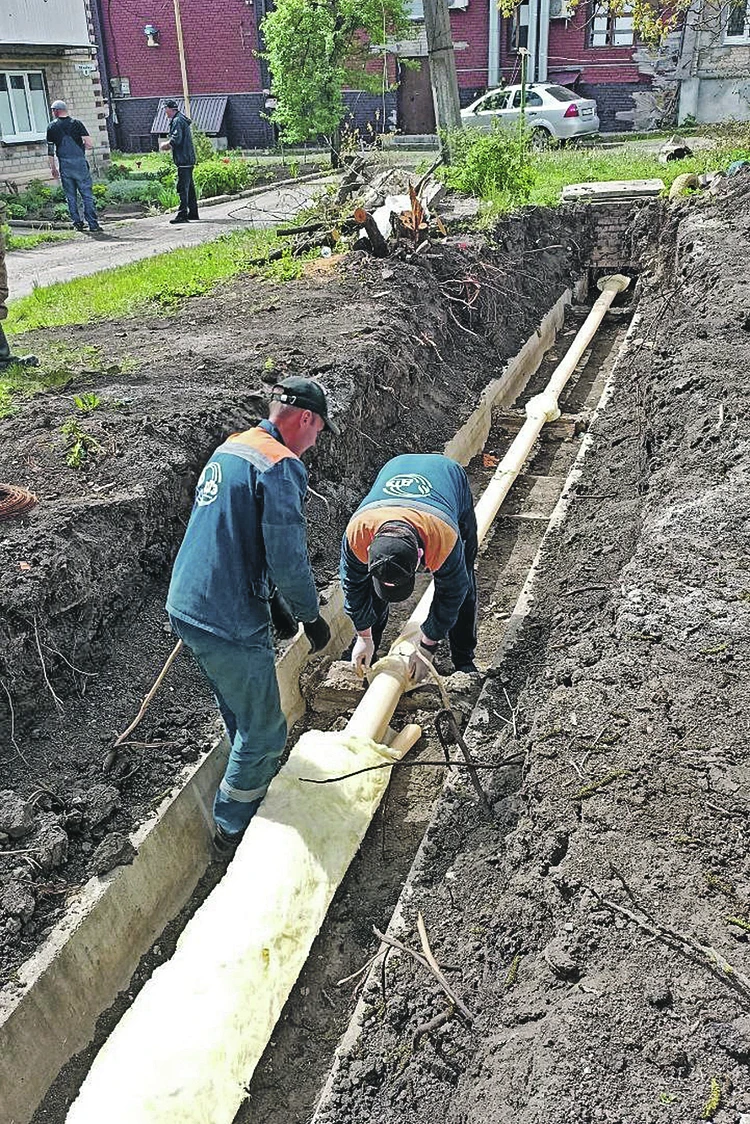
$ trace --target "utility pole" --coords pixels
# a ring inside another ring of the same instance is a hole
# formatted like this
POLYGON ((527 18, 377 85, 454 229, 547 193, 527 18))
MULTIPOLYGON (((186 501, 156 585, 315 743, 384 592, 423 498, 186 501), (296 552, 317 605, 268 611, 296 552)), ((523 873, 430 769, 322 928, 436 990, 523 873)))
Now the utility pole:
POLYGON ((438 133, 443 134, 461 128, 460 107, 455 59, 447 0, 423 0, 425 27, 427 38, 431 80, 438 133))
POLYGON ((186 65, 179 0, 174 0, 174 12, 175 16, 178 48, 182 79, 184 106, 184 111, 186 116, 190 117, 190 103, 188 87, 187 70, 186 65))

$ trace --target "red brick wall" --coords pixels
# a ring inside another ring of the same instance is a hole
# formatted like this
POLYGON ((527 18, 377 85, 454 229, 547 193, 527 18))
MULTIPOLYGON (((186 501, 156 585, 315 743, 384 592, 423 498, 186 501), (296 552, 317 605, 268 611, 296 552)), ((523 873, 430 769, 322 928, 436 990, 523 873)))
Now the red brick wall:
MULTIPOLYGON (((244 0, 187 0, 180 6, 190 93, 229 93, 261 90, 258 60, 253 53, 258 47, 255 8, 244 0)), ((103 5, 103 28, 111 76, 130 78, 132 97, 179 95, 182 89, 173 4, 148 0, 114 0, 103 5), (159 47, 148 48, 143 29, 149 22, 159 29, 159 47)))
POLYGON ((483 89, 487 86, 488 64, 488 40, 489 8, 488 0, 470 0, 466 10, 454 9, 450 12, 452 35, 455 45, 465 41, 469 44, 464 50, 455 50, 455 56, 459 87, 463 89, 483 89))
MULTIPOLYGON (((568 71, 582 68, 581 82, 590 85, 602 85, 608 83, 638 83, 640 79, 637 66, 633 59, 634 47, 588 47, 587 27, 590 16, 590 4, 581 2, 571 20, 555 19, 550 21, 548 65, 549 69, 549 80, 555 81, 555 71, 568 71)), ((506 82, 518 81, 518 56, 510 50, 510 21, 502 20, 501 65, 506 82)))

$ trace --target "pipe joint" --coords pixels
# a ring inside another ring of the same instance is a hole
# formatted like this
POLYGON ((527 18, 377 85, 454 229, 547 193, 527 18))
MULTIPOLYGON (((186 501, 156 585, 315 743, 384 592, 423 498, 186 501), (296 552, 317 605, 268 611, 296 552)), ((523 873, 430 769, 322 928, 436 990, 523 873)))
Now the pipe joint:
POLYGON ((561 412, 559 408, 557 396, 553 393, 543 392, 530 399, 525 408, 528 419, 539 419, 543 417, 545 422, 551 422, 557 420, 560 416, 561 412))

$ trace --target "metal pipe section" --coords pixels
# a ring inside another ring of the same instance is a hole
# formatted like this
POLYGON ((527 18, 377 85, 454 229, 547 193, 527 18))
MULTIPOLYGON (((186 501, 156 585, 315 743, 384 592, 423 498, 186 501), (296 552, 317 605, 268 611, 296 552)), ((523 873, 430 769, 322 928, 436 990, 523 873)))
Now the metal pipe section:
MULTIPOLYGON (((559 418, 558 398, 595 334, 605 314, 618 294, 628 287, 630 279, 622 275, 613 275, 598 282, 601 293, 562 361, 556 367, 545 390, 526 404, 527 419, 497 468, 490 483, 476 505, 479 543, 483 541, 504 499, 526 460, 545 423, 559 418)), ((400 638, 391 649, 388 656, 375 670, 370 686, 346 727, 348 733, 377 740, 382 738, 401 695, 408 688, 407 663, 421 626, 428 614, 434 587, 432 583, 414 610, 400 638)))
POLYGON ((500 24, 498 0, 489 0, 488 45, 488 88, 499 86, 500 74, 499 62, 500 58, 500 24))

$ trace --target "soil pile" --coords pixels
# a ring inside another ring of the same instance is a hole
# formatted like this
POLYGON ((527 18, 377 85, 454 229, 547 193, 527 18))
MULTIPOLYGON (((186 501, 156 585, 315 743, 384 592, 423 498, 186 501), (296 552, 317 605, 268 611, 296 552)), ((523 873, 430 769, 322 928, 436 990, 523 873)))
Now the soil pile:
POLYGON ((407 958, 388 959, 384 984, 370 982, 363 1032, 344 1058, 320 1121, 493 1122, 500 1124, 642 1124, 703 1119, 729 1124, 750 1111, 750 865, 748 861, 747 646, 750 606, 747 518, 750 337, 747 291, 750 238, 750 183, 725 184, 717 203, 673 209, 661 232, 660 253, 643 279, 641 318, 617 373, 615 395, 595 425, 594 440, 565 525, 549 542, 537 582, 535 606, 512 656, 485 686, 469 732, 478 757, 495 762, 523 751, 526 764, 483 775, 495 805, 490 818, 461 785, 447 791, 426 839, 404 906, 403 940, 418 950, 417 912, 422 911, 435 955, 474 1018, 431 1022, 449 1007, 433 978, 407 958))

